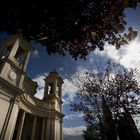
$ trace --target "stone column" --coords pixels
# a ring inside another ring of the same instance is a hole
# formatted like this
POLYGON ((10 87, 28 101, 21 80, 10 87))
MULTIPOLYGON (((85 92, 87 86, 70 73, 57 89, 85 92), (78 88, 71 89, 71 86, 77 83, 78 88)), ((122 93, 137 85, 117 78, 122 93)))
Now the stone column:
POLYGON ((46 100, 47 95, 48 97, 48 82, 47 84, 46 80, 44 80, 45 82, 45 87, 43 100, 47 101, 46 100))
POLYGON ((6 128, 4 133, 3 138, 0 139, 5 140, 12 140, 13 135, 15 128, 17 118, 19 110, 18 105, 14 99, 12 99, 11 107, 11 111, 7 113, 9 114, 9 116, 7 121, 6 128))
POLYGON ((4 139, 7 128, 10 118, 14 104, 14 102, 12 100, 11 98, 10 103, 7 113, 4 123, 1 133, 0 138, 0 140, 4 139))
POLYGON ((9 55, 11 57, 15 56, 17 52, 19 45, 20 39, 17 39, 13 46, 11 51, 9 55))
POLYGON ((55 140, 56 136, 56 132, 55 123, 55 119, 53 119, 55 118, 51 119, 51 129, 50 127, 51 131, 50 133, 51 137, 51 140, 55 140))
POLYGON ((35 136, 36 124, 37 117, 35 115, 34 117, 32 129, 31 140, 34 140, 35 136))
POLYGON ((18 83, 16 84, 18 84, 18 88, 21 88, 22 90, 23 86, 23 83, 25 76, 26 75, 22 74, 18 83))
POLYGON ((25 116, 25 111, 23 111, 20 119, 18 130, 16 138, 16 140, 20 140, 21 138, 23 128, 25 116))
POLYGON ((53 86, 53 94, 56 94, 57 88, 57 81, 54 81, 53 86))
POLYGON ((23 71, 27 71, 26 70, 30 56, 30 50, 28 53, 27 51, 23 62, 23 71))
POLYGON ((63 140, 63 124, 62 123, 64 122, 60 121, 60 140, 63 140))
POLYGON ((51 140, 50 137, 51 133, 50 135, 51 130, 50 132, 51 126, 50 118, 46 118, 46 123, 45 136, 45 140, 51 140))
POLYGON ((41 140, 44 140, 45 136, 45 118, 43 118, 42 127, 41 140))
POLYGON ((62 98, 62 93, 61 95, 62 91, 62 83, 61 85, 60 83, 58 93, 61 100, 62 98))

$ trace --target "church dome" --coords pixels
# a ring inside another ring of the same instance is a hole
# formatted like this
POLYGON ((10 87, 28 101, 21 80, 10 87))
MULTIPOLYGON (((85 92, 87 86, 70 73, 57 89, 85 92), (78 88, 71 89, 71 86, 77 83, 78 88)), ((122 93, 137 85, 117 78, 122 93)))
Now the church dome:
POLYGON ((60 77, 58 72, 54 70, 55 71, 50 72, 49 75, 50 76, 56 76, 60 77))
POLYGON ((58 75, 60 74, 56 71, 52 71, 52 73, 51 71, 49 75, 58 75))

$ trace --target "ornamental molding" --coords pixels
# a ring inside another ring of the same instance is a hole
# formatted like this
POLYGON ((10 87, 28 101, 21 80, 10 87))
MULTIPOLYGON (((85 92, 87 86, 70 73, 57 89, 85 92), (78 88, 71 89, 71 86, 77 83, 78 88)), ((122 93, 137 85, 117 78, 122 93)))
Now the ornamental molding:
POLYGON ((37 116, 43 117, 54 118, 60 120, 65 116, 60 112, 56 110, 52 109, 48 109, 47 105, 48 104, 43 101, 35 98, 33 98, 31 97, 25 93, 21 96, 20 95, 19 107, 24 110, 24 111, 37 116), (39 105, 38 103, 39 101, 39 105), (45 103, 45 107, 44 105, 45 103))

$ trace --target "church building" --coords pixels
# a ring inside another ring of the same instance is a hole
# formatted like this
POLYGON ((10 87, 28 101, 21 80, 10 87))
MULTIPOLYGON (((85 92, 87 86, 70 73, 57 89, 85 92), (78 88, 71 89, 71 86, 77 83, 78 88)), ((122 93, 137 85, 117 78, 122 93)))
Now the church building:
POLYGON ((63 140, 63 126, 62 124, 64 115, 62 113, 62 87, 63 81, 59 74, 55 71, 51 72, 48 76, 44 77, 45 87, 44 92, 44 96, 42 100, 34 97, 36 93, 37 89, 37 83, 33 81, 30 77, 27 76, 26 71, 27 66, 31 51, 33 51, 31 44, 27 42, 24 38, 18 35, 16 35, 8 39, 4 40, 3 45, 0 51, 0 140, 63 140))

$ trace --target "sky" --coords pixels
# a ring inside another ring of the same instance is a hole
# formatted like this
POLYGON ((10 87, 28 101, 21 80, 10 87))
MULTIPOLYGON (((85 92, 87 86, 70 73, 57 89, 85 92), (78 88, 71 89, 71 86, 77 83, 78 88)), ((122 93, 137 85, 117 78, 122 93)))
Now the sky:
MULTIPOLYGON (((52 55, 48 55, 44 47, 39 44, 37 44, 33 43, 32 45, 35 50, 31 55, 27 69, 27 75, 33 79, 34 81, 38 82, 38 87, 36 97, 38 98, 42 98, 44 90, 44 77, 49 73, 54 70, 54 68, 58 71, 62 78, 63 78, 64 82, 62 90, 64 104, 63 105, 63 112, 65 116, 63 126, 64 140, 82 140, 82 131, 85 130, 85 124, 82 120, 82 113, 78 112, 74 112, 70 111, 70 107, 68 103, 73 102, 76 96, 76 88, 72 83, 70 79, 71 79, 73 75, 77 73, 79 74, 83 74, 84 70, 89 69, 97 69, 97 66, 98 67, 102 68, 106 66, 106 62, 110 59, 115 62, 119 63, 125 68, 132 68, 139 67, 140 65, 140 35, 132 42, 130 42, 130 45, 124 46, 123 46, 118 50, 116 50, 114 46, 110 45, 105 45, 105 50, 101 52, 101 51, 96 50, 92 53, 88 55, 86 60, 79 60, 75 61, 71 56, 67 55, 65 57, 57 55, 58 54, 52 55)), ((140 33, 140 3, 136 9, 127 9, 126 12, 126 16, 127 24, 126 29, 130 26, 132 27, 140 33)), ((5 35, 0 35, 0 44, 4 38, 5 35)), ((140 78, 139 74, 137 78, 140 78)))

